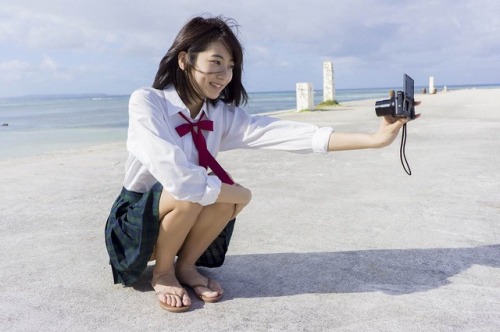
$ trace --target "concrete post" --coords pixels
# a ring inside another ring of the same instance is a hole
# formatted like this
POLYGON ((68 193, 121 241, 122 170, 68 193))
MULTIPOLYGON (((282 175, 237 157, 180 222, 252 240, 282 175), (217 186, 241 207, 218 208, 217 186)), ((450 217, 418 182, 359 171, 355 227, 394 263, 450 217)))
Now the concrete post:
POLYGON ((312 110, 313 108, 313 100, 314 102, 313 93, 313 87, 312 83, 297 83, 296 86, 296 93, 297 111, 306 110, 312 110))
POLYGON ((334 75, 333 62, 329 61, 325 61, 323 64, 323 101, 335 101, 335 94, 334 75))
POLYGON ((437 90, 435 87, 434 82, 434 78, 435 77, 431 76, 429 78, 429 94, 434 94, 438 91, 437 90))

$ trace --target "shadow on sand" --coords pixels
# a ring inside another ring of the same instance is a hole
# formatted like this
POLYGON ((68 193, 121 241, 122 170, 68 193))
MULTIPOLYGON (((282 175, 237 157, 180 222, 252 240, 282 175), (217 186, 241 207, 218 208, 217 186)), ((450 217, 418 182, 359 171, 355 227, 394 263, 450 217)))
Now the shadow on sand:
MULTIPOLYGON (((316 293, 345 293, 378 292, 394 295, 399 295, 425 291, 441 287, 450 283, 449 278, 462 272, 474 265, 480 265, 500 268, 500 244, 470 248, 368 250, 340 252, 292 253, 256 254, 227 256, 224 266, 216 270, 205 269, 204 273, 218 279, 227 291, 224 299, 239 298, 274 297, 316 293)), ((145 291, 153 290, 149 283, 153 267, 149 266, 134 286, 136 290, 145 291)))

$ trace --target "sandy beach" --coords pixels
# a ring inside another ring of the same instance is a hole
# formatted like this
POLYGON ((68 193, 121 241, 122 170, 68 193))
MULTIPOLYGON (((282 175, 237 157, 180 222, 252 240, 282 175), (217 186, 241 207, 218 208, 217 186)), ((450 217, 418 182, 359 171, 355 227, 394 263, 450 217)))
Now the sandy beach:
MULTIPOLYGON (((193 297, 194 307, 186 314, 173 314, 160 309, 150 283, 151 265, 135 286, 126 288, 113 284, 104 242, 104 225, 111 205, 121 188, 126 151, 124 142, 1 161, 0 212, 0 248, 3 257, 0 263, 0 331, 269 331, 500 331, 500 173, 500 89, 471 89, 418 96, 422 103, 418 110, 423 116, 408 126, 407 157, 414 175, 408 177, 399 161, 399 140, 385 149, 331 153, 326 155, 300 155, 276 151, 233 151, 221 153, 218 159, 237 181, 252 189, 253 201, 239 217, 226 262, 221 268, 203 270, 225 287, 225 297, 217 304, 204 304, 193 297)), ((375 132, 379 121, 374 112, 374 100, 344 103, 333 110, 304 113, 279 113, 277 117, 334 127, 338 131, 375 132)))

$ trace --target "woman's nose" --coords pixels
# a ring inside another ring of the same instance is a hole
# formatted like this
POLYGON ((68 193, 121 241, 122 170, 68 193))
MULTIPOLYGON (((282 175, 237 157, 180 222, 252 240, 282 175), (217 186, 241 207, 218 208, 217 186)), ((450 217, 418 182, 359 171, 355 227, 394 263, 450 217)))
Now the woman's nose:
POLYGON ((217 73, 217 77, 223 79, 229 78, 227 77, 230 76, 230 72, 232 75, 232 73, 231 69, 227 68, 223 68, 217 73))

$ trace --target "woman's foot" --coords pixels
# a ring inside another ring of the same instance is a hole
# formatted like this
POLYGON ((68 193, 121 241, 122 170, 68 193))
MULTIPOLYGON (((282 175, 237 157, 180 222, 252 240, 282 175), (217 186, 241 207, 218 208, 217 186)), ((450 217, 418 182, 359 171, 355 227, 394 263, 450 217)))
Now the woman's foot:
POLYGON ((185 289, 181 286, 176 278, 174 274, 165 274, 157 275, 153 273, 153 276, 151 284, 154 289, 159 301, 160 306, 164 309, 173 312, 183 312, 188 311, 191 305, 191 301, 185 289))
POLYGON ((197 269, 194 265, 190 266, 180 265, 176 265, 176 275, 180 283, 189 287, 192 288, 196 296, 201 300, 205 302, 212 303, 219 301, 222 297, 224 292, 221 286, 217 282, 210 279, 200 274, 197 269))

